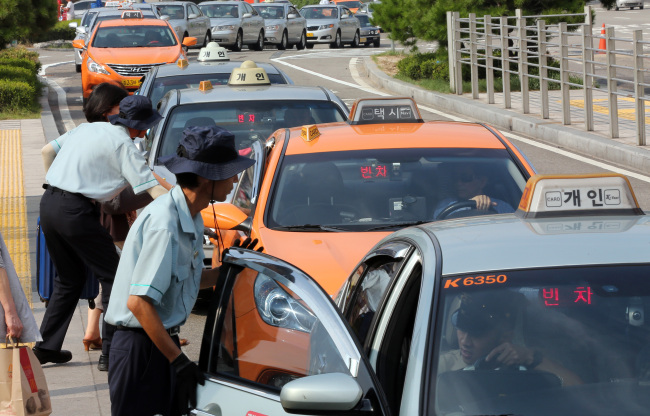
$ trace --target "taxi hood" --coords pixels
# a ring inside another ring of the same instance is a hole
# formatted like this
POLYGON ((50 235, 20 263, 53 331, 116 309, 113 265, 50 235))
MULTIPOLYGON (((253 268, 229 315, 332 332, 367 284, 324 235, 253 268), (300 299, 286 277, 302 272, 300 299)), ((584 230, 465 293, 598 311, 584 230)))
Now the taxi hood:
POLYGON ((304 271, 316 280, 330 295, 334 296, 362 258, 372 247, 391 232, 292 232, 278 231, 262 228, 260 232, 261 245, 265 247, 265 253, 275 256, 294 265, 304 271))
POLYGON ((90 52, 92 59, 101 64, 141 65, 146 65, 175 62, 179 57, 181 50, 180 45, 170 46, 171 47, 130 48, 92 48, 90 52))

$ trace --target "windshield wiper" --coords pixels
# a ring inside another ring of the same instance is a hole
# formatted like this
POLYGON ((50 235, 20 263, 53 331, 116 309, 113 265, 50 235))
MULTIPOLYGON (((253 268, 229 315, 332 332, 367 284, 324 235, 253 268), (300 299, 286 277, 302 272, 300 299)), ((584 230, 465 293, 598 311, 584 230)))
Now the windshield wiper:
POLYGON ((278 230, 297 231, 319 231, 332 232, 349 231, 348 229, 332 226, 321 225, 309 224, 305 224, 303 225, 296 225, 275 227, 274 229, 278 230))
POLYGON ((431 221, 418 220, 418 221, 405 222, 401 223, 397 223, 387 224, 366 229, 365 231, 371 231, 387 229, 394 228, 404 228, 410 226, 418 225, 429 222, 431 221))

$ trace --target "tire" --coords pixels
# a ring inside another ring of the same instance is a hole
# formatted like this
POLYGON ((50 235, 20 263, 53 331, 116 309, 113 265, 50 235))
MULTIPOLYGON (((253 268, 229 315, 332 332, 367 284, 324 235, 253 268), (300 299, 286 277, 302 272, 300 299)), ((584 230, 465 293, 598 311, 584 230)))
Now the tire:
POLYGON ((306 48, 308 49, 312 49, 314 48, 314 44, 306 43, 306 48))
POLYGON ((376 47, 380 47, 380 38, 376 38, 378 39, 373 40, 373 46, 376 47))
POLYGON ((306 34, 304 30, 301 35, 300 41, 296 44, 296 48, 297 50, 301 50, 305 49, 306 45, 306 34))
POLYGON ((278 44, 278 50, 286 50, 288 45, 287 31, 284 31, 281 39, 280 44, 278 44))
POLYGON ((619 11, 619 7, 617 5, 615 8, 615 11, 619 11))
POLYGON ((264 48, 264 35, 263 30, 261 30, 258 36, 257 42, 253 45, 250 46, 250 49, 252 49, 256 51, 262 51, 264 48))
POLYGON ((354 36, 353 40, 350 45, 352 48, 356 48, 359 47, 360 43, 360 36, 359 31, 357 31, 354 36))
POLYGON ((341 34, 338 30, 335 36, 334 42, 330 43, 330 49, 342 48, 341 34))
POLYGON ((208 45, 209 42, 210 44, 211 39, 211 35, 209 31, 207 31, 205 36, 203 45, 204 47, 208 45))
POLYGON ((75 69, 77 73, 80 73, 81 71, 81 64, 75 64, 75 69))
POLYGON ((231 48, 232 51, 237 52, 241 51, 241 50, 243 46, 243 35, 241 30, 239 30, 236 38, 235 43, 231 48))

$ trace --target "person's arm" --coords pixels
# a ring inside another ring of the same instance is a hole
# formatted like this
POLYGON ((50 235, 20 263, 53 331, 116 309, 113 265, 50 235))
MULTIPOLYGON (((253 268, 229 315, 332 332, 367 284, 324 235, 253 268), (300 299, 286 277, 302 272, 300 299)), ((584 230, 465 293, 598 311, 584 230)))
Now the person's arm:
POLYGON ((148 297, 144 296, 130 295, 127 301, 127 307, 133 314, 152 341, 164 356, 168 359, 170 363, 179 356, 183 352, 176 345, 169 334, 165 329, 159 315, 151 301, 148 297))
POLYGON ((41 153, 45 170, 46 174, 47 173, 55 158, 57 154, 57 153, 53 146, 49 143, 42 148, 41 153))
POLYGON ((497 203, 491 200, 491 198, 486 195, 478 195, 470 199, 476 201, 477 206, 477 210, 480 210, 485 211, 491 208, 492 207, 497 205, 497 203))
POLYGON ((166 189, 169 190, 174 186, 172 185, 159 175, 156 172, 152 171, 154 177, 157 179, 161 186, 162 186, 166 189))
POLYGON ((0 267, 0 302, 4 310, 5 317, 4 315, 8 335, 18 340, 22 334, 23 325, 17 313, 11 292, 8 275, 4 267, 0 267))

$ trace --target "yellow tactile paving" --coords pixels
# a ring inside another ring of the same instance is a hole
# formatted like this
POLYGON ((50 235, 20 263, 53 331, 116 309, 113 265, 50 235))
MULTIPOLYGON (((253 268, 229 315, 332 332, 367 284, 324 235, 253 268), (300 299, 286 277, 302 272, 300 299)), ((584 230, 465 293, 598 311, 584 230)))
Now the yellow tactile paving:
MULTIPOLYGON (((21 130, 0 130, 0 228, 23 288, 26 294, 31 293, 31 283, 30 254, 28 236, 26 204, 23 176, 23 168, 21 134, 21 130)), ((27 296, 29 300, 31 305, 31 296, 27 296)))
MULTIPOLYGON (((633 108, 618 108, 618 116, 621 118, 634 121, 635 117, 636 110, 633 108)), ((609 107, 601 105, 593 104, 593 111, 602 114, 609 115, 609 107)), ((584 108, 584 100, 570 100, 570 105, 580 108, 584 108)), ((620 97, 619 101, 635 103, 633 98, 624 97, 620 97)), ((649 101, 645 101, 645 114, 649 113, 650 111, 649 101)), ((593 102, 607 102, 609 99, 604 98, 602 99, 594 99, 593 102)), ((646 125, 650 123, 650 117, 647 116, 645 121, 646 125)))

